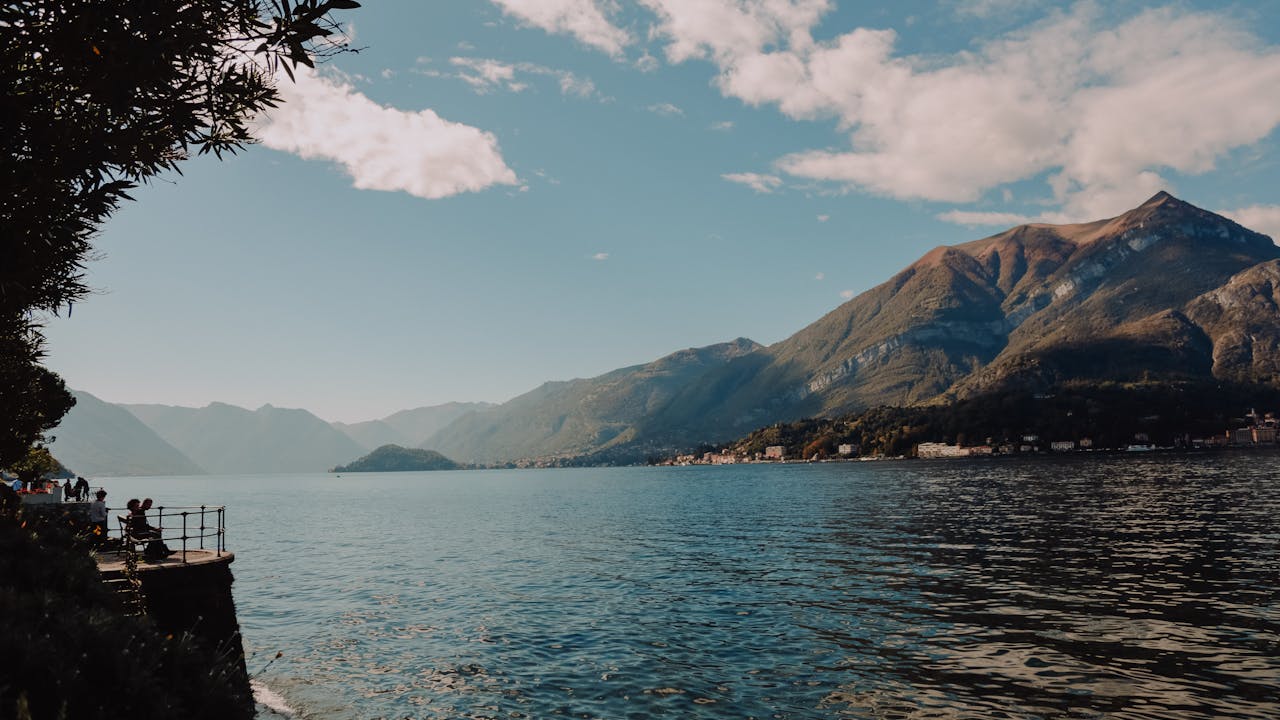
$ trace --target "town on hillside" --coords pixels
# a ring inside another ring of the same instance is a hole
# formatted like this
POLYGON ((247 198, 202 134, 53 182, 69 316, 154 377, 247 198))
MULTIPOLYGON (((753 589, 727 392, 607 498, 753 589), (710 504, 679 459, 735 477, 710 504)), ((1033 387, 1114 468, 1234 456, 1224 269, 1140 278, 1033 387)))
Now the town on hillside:
POLYGON ((1156 445, 1146 432, 1134 432, 1130 442, 1122 446, 1103 446, 1096 444, 1092 438, 1066 439, 1044 438, 1037 434, 1026 434, 998 441, 988 437, 980 444, 969 444, 929 441, 917 443, 907 455, 890 456, 880 453, 861 454, 858 444, 838 443, 833 454, 813 447, 814 443, 808 443, 804 446, 769 445, 758 451, 746 451, 736 448, 677 455, 655 463, 664 466, 720 465, 763 463, 858 461, 907 458, 934 459, 1005 456, 1045 453, 1065 453, 1107 451, 1139 452, 1174 449, 1212 449, 1276 447, 1280 422, 1274 412, 1261 413, 1251 409, 1244 417, 1244 422, 1219 433, 1207 435, 1177 434, 1170 445, 1156 445))

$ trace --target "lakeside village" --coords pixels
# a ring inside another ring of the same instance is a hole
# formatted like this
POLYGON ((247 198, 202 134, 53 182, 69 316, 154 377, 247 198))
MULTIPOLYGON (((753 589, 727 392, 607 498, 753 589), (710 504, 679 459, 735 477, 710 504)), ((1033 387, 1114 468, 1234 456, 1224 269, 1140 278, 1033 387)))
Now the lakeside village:
POLYGON ((1246 424, 1211 436, 1195 437, 1186 434, 1176 437, 1173 446, 1154 445, 1146 433, 1133 433, 1132 442, 1123 447, 1095 447, 1093 440, 1087 437, 1076 440, 1047 440, 1035 434, 1022 435, 1017 441, 994 442, 989 437, 984 444, 965 446, 940 442, 921 442, 914 447, 912 454, 900 456, 860 455, 858 445, 847 443, 837 444, 835 456, 827 457, 815 454, 805 458, 801 452, 792 452, 784 445, 769 445, 761 452, 739 453, 727 448, 720 451, 680 455, 656 464, 668 466, 717 465, 765 463, 866 461, 915 458, 926 459, 941 459, 1003 456, 1040 453, 1068 453, 1102 451, 1144 452, 1158 450, 1276 447, 1280 426, 1280 420, 1271 411, 1261 415, 1252 409, 1245 417, 1246 424))

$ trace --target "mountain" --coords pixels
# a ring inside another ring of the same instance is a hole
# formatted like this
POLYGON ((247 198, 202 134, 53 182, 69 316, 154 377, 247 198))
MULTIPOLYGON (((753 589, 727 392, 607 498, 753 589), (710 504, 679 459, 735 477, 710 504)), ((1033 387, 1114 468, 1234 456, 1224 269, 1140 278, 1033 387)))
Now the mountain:
POLYGON ((52 433, 56 439, 49 447, 58 459, 80 476, 99 476, 195 475, 205 471, 123 408, 103 401, 87 392, 73 391, 77 403, 52 433))
POLYGON ((675 395, 733 359, 748 357, 762 347, 751 340, 740 338, 731 342, 683 350, 646 364, 619 369, 594 378, 547 383, 502 405, 467 413, 428 439, 422 446, 466 462, 503 462, 524 458, 567 457, 595 452, 634 441, 637 424, 667 404, 675 395))
POLYGON ((254 411, 221 403, 213 403, 203 408, 194 408, 157 405, 121 405, 172 445, 210 472, 220 474, 322 472, 352 457, 357 457, 367 451, 358 443, 306 410, 276 408, 267 404, 254 411))
POLYGON ((852 411, 876 405, 905 405, 946 401, 1007 388, 1045 386, 1073 379, 1229 378, 1239 380, 1270 378, 1278 365, 1274 275, 1280 252, 1270 238, 1161 192, 1136 209, 1115 218, 1074 225, 1030 224, 963 245, 936 248, 883 284, 856 297, 784 341, 716 368, 698 383, 690 384, 639 426, 637 437, 685 442, 718 441, 773 422, 852 411))
POLYGON ((366 449, 371 450, 386 445, 412 445, 417 444, 405 435, 382 420, 373 420, 349 424, 340 422, 332 422, 330 425, 366 449))
MULTIPOLYGON (((641 459, 651 452, 728 440, 764 426, 809 417, 831 417, 880 405, 922 406, 1018 393, 1032 397, 1068 383, 1188 383, 1195 387, 1214 387, 1214 382, 1280 384, 1280 251, 1271 238, 1161 192, 1137 208, 1114 218, 1069 225, 1027 224, 969 243, 935 248, 884 283, 857 296, 785 340, 765 348, 747 339, 677 352, 653 362, 617 370, 597 377, 545 384, 502 405, 452 404, 404 411, 373 422, 331 426, 305 411, 264 407, 254 412, 217 403, 202 409, 128 405, 130 411, 196 464, 217 473, 318 471, 386 444, 420 446, 465 462, 498 463, 530 459, 552 462, 605 462, 641 459)), ((76 432, 61 432, 60 443, 76 440, 76 432)), ((74 453, 62 458, 75 469, 74 453)))
POLYGON ((388 444, 407 446, 418 445, 458 418, 470 412, 492 407, 491 403, 468 403, 453 402, 445 404, 400 411, 382 419, 350 424, 336 423, 331 424, 369 450, 388 444))
POLYGON ((415 448, 407 448, 395 445, 385 445, 348 464, 335 467, 332 471, 336 473, 349 472, 391 472, 450 470, 460 469, 457 464, 437 452, 415 448))

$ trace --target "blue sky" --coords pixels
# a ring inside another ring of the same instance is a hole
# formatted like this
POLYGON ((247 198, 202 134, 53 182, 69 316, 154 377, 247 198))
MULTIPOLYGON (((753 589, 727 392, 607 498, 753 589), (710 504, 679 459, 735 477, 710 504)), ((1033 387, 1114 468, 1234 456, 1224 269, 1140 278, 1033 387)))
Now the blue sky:
POLYGON ((329 420, 356 421, 452 400, 504 401, 548 380, 588 377, 684 349, 745 336, 766 344, 779 341, 936 247, 981 237, 1022 221, 1072 221, 1117 215, 1162 188, 1280 238, 1280 2, 1044 3, 1021 0, 861 3, 814 0, 443 0, 426 3, 372 0, 344 17, 359 49, 281 86, 287 102, 259 121, 260 144, 229 160, 191 159, 182 174, 146 186, 103 229, 89 278, 98 293, 48 325, 49 365, 74 386, 114 402, 304 407, 329 420))

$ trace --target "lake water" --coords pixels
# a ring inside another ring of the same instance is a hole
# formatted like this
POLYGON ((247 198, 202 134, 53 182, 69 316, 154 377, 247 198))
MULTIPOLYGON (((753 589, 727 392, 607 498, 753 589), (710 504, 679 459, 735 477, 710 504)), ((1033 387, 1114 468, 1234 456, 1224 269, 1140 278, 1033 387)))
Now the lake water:
POLYGON ((795 465, 105 480, 114 502, 148 494, 164 504, 226 503, 238 609, 253 675, 307 718, 818 718, 1275 718, 1280 710, 1280 455, 1263 452, 795 465))

